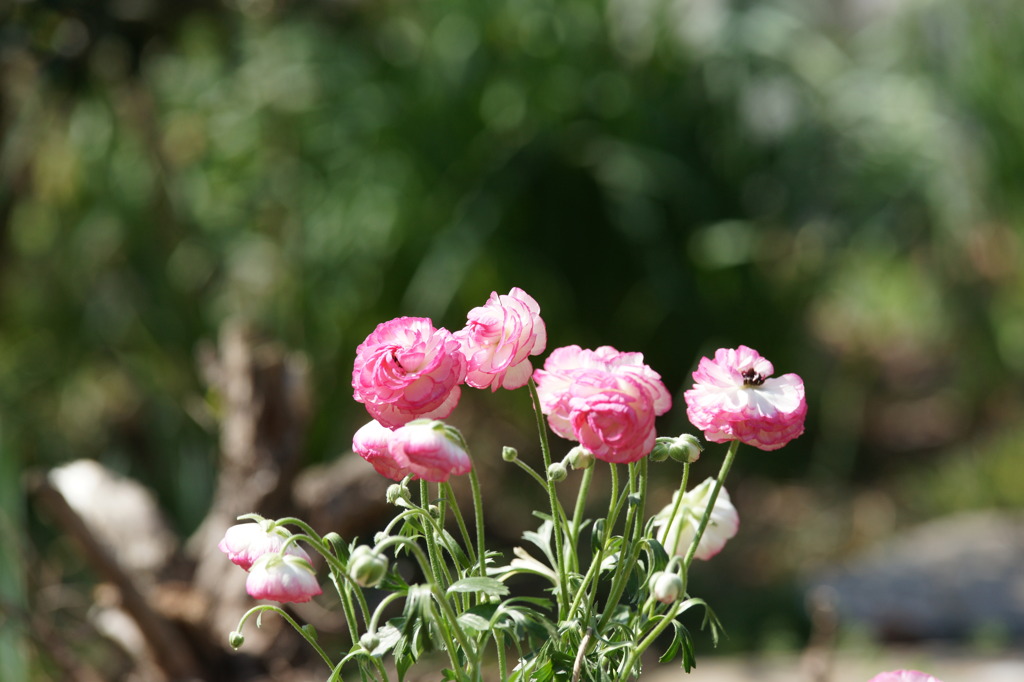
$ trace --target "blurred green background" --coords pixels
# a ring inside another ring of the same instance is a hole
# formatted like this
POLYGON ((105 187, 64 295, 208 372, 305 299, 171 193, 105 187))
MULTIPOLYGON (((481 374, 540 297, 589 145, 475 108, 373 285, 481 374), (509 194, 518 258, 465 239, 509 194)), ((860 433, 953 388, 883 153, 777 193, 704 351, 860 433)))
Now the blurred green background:
MULTIPOLYGON (((217 440, 194 356, 225 320, 242 316, 311 359, 317 407, 306 450, 311 464, 345 452, 366 411, 351 399, 350 374, 355 347, 381 321, 401 315, 427 316, 454 331, 491 291, 521 286, 539 301, 553 348, 573 343, 641 351, 678 399, 659 427, 667 435, 689 430, 680 398, 698 358, 720 346, 750 345, 806 381, 810 408, 807 434, 777 454, 747 453, 736 470, 734 500, 760 519, 738 566, 754 557, 763 570, 737 578, 750 590, 766 589, 905 523, 963 509, 1023 506, 1024 304, 1021 263, 1024 225, 1024 9, 1017 0, 835 0, 821 4, 781 0, 389 0, 225 0, 221 2, 10 0, 0 3, 0 405, 4 520, 17 528, 29 508, 13 481, 21 471, 90 456, 153 487, 178 530, 188 534, 204 516, 214 482, 217 440)), ((803 625, 748 606, 724 617, 734 648, 757 647, 803 625)), ((50 548, 44 529, 32 524, 3 550, 12 558, 34 546, 43 561, 73 561, 50 548)), ((519 401, 495 403, 521 424, 531 444, 530 417, 519 401)), ((4 588, 18 594, 16 570, 4 588)))

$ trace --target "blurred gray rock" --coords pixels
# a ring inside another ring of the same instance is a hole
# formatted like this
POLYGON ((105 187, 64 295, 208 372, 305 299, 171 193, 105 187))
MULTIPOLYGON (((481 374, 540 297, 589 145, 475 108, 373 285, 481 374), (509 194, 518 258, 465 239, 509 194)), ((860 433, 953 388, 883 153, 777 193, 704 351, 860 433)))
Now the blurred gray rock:
POLYGON ((825 594, 831 599, 844 626, 856 623, 869 627, 881 639, 903 641, 937 638, 966 638, 985 631, 995 631, 1014 638, 1024 636, 1024 514, 1007 512, 984 511, 959 514, 930 522, 900 533, 866 553, 843 564, 818 573, 809 580, 808 591, 819 598, 825 594))

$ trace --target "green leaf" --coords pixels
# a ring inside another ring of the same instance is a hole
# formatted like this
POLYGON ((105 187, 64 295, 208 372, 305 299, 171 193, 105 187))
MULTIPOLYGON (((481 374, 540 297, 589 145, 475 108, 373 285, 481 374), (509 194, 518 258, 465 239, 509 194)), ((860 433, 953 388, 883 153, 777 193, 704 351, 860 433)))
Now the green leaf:
POLYGON ((492 578, 477 576, 462 579, 452 584, 447 590, 447 594, 456 593, 481 593, 488 596, 499 597, 507 595, 509 591, 508 587, 502 582, 492 578))

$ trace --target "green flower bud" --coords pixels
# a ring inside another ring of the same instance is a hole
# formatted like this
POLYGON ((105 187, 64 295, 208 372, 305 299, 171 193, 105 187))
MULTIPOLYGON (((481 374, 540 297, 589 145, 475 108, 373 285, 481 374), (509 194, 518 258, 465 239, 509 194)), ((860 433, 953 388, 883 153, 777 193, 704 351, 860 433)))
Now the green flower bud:
POLYGON ((651 460, 657 462, 663 461, 669 457, 681 463, 692 463, 698 461, 703 449, 697 437, 690 434, 683 434, 677 437, 660 437, 656 439, 656 444, 650 455, 651 460))
POLYGON ((649 455, 649 460, 653 462, 664 462, 669 456, 669 450, 674 439, 670 437, 658 437, 654 447, 649 455))
POLYGON ((400 506, 400 502, 408 502, 411 498, 408 488, 402 483, 396 483, 391 485, 387 488, 386 495, 386 500, 388 504, 393 505, 400 506))
POLYGON ((595 458, 592 452, 581 446, 575 446, 570 450, 565 459, 574 470, 582 470, 590 468, 594 464, 595 458))
POLYGON ((360 545, 353 550, 348 562, 348 573, 355 583, 363 587, 375 587, 381 582, 388 570, 388 558, 365 545, 360 545))
POLYGON ((367 632, 360 637, 360 644, 367 652, 371 652, 376 649, 380 642, 379 638, 375 633, 367 632))
POLYGON ((244 636, 240 632, 236 631, 232 631, 229 635, 229 642, 230 646, 234 649, 238 649, 243 645, 245 640, 244 636))
POLYGON ((511 462, 515 461, 518 457, 518 452, 516 448, 509 446, 504 446, 502 450, 502 459, 507 462, 511 462))
POLYGON ((548 467, 547 474, 548 480, 557 483, 563 481, 567 478, 568 472, 567 468, 561 462, 555 462, 548 467))
POLYGON ((318 633, 314 625, 307 623, 302 626, 301 629, 307 638, 315 642, 318 638, 318 633))

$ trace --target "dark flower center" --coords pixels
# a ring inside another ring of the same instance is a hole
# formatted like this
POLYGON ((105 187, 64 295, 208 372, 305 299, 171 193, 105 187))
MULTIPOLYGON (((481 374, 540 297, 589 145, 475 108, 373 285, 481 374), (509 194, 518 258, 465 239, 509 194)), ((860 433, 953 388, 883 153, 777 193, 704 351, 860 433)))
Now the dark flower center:
POLYGON ((760 386, 765 382, 765 378, 753 369, 748 369, 742 373, 745 387, 760 386))

